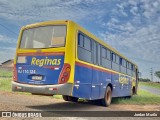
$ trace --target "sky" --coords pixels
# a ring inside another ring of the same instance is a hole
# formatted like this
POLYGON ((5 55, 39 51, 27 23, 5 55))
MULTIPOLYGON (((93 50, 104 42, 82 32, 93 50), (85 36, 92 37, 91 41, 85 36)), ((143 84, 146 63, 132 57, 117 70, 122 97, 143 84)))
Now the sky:
MULTIPOLYGON (((90 32, 106 42, 138 65, 141 73, 141 77, 146 78, 151 78, 150 72, 152 67, 153 72, 160 70, 160 0, 11 0, 0 0, 0 64, 6 60, 14 58, 18 35, 20 30, 22 26, 33 23, 52 20, 64 20, 68 19, 76 22, 82 26, 90 32)), ((154 81, 160 80, 154 76, 154 81)))

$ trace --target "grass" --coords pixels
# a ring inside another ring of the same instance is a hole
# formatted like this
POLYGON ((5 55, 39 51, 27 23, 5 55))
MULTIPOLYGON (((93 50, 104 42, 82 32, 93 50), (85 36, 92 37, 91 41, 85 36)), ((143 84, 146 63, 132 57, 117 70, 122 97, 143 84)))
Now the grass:
POLYGON ((150 86, 148 87, 156 88, 160 89, 160 83, 150 82, 139 82, 139 85, 150 86))
POLYGON ((0 70, 0 77, 12 77, 12 72, 10 71, 4 71, 0 70))
POLYGON ((53 98, 58 99, 62 99, 62 95, 54 95, 53 98))
POLYGON ((138 93, 138 95, 134 95, 133 97, 129 99, 130 98, 114 98, 112 101, 113 104, 138 104, 142 105, 149 104, 160 104, 160 96, 156 95, 155 95, 144 90, 139 90, 138 93))
POLYGON ((6 91, 11 92, 11 78, 0 78, 0 91, 6 91))

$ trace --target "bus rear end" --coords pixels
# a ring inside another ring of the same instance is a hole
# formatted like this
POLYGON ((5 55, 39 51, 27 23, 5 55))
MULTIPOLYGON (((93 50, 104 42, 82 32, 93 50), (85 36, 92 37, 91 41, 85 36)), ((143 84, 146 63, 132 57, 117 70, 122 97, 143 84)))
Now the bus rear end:
POLYGON ((68 82, 70 77, 71 71, 71 65, 65 61, 66 54, 65 52, 67 41, 66 43, 67 35, 67 21, 60 23, 45 23, 30 25, 22 28, 20 35, 15 59, 14 64, 14 71, 12 85, 12 90, 14 91, 25 92, 29 92, 35 94, 53 95, 56 94, 67 95, 71 95, 72 89, 72 84, 68 82))

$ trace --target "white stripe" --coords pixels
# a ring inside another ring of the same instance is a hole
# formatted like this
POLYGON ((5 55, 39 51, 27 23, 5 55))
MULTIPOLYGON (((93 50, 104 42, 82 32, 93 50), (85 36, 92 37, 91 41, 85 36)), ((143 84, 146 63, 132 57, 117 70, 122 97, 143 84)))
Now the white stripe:
POLYGON ((80 83, 80 81, 77 81, 77 83, 80 83))
POLYGON ((18 67, 18 69, 22 69, 22 67, 18 67))
POLYGON ((59 68, 54 68, 54 70, 59 70, 59 68))

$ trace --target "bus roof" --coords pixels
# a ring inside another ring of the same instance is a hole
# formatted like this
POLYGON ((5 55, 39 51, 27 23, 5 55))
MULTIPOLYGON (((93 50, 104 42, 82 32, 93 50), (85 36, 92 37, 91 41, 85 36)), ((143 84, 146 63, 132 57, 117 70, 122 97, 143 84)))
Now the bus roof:
POLYGON ((138 66, 123 55, 117 50, 109 45, 105 42, 94 35, 88 31, 84 28, 82 27, 78 24, 70 20, 58 20, 54 21, 49 21, 36 23, 24 26, 22 29, 26 29, 35 27, 48 25, 59 24, 63 24, 72 23, 79 29, 83 31, 80 31, 87 35, 93 39, 107 48, 121 57, 125 59, 136 66, 137 69, 138 67, 138 66))

